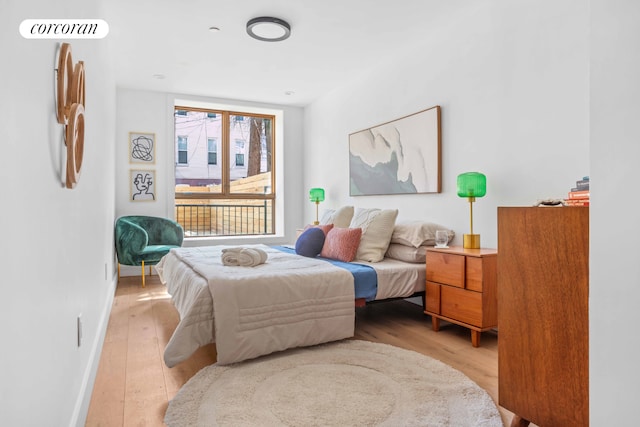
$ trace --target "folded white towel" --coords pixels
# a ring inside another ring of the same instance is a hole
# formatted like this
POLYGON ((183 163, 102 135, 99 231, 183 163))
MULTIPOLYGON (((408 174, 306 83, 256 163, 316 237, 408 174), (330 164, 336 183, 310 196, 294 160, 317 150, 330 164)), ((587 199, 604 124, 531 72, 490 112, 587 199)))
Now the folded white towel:
POLYGON ((229 248, 223 249, 221 257, 223 265, 228 266, 241 266, 252 267, 266 262, 267 258, 267 254, 264 250, 257 248, 248 248, 239 247, 235 248, 229 248))

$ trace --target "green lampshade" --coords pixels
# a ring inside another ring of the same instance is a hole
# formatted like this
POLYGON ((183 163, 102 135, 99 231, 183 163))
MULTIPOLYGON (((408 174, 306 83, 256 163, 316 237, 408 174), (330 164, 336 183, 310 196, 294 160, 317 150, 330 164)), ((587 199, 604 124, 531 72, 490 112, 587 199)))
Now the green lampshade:
POLYGON ((476 172, 469 172, 458 175, 457 180, 457 193, 459 197, 483 197, 486 193, 486 177, 484 174, 476 172))
POLYGON ((320 188, 311 188, 309 191, 309 200, 312 202, 320 202, 324 201, 325 197, 325 194, 324 189, 320 188))

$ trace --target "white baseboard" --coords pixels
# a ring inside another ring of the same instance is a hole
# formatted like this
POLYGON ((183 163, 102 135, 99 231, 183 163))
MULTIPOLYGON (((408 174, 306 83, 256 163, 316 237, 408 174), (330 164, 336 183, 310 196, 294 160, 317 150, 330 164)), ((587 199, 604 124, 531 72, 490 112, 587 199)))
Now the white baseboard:
POLYGON ((115 291, 117 284, 117 276, 114 276, 110 285, 107 291, 107 298, 101 314, 96 336, 92 344, 90 357, 84 374, 82 380, 81 387, 76 402, 71 421, 69 427, 84 427, 85 425, 94 385, 100 361, 103 346, 109 321, 110 314, 115 295, 115 291))
POLYGON ((422 298, 423 297, 418 296, 416 297, 406 298, 405 300, 414 304, 422 306, 423 305, 422 298))
MULTIPOLYGON (((132 266, 120 265, 120 277, 137 276, 141 276, 142 271, 140 266, 132 266)), ((145 274, 149 276, 149 266, 145 266, 145 274)), ((155 270, 155 266, 152 266, 152 274, 157 276, 157 272, 155 270)))

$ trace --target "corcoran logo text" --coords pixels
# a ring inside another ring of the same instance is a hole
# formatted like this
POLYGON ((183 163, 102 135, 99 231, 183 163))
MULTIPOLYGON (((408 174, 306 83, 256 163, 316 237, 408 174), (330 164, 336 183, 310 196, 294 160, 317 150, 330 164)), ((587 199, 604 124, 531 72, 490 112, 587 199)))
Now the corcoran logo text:
POLYGON ((19 29, 20 33, 24 38, 33 39, 100 39, 105 37, 109 31, 109 27, 106 21, 99 19, 25 19, 20 25, 19 29))

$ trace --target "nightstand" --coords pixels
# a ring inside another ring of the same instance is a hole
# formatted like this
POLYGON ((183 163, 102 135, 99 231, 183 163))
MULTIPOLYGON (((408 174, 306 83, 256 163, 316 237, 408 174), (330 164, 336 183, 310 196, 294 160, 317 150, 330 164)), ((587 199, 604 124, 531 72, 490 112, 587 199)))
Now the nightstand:
POLYGON ((491 249, 465 249, 461 247, 451 247, 449 248, 428 248, 426 254, 426 300, 424 313, 432 316, 432 329, 438 332, 440 325, 440 319, 463 326, 471 330, 471 340, 474 347, 479 347, 481 332, 497 327, 497 250, 491 249))

